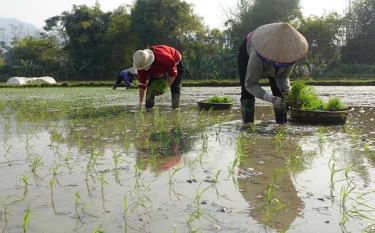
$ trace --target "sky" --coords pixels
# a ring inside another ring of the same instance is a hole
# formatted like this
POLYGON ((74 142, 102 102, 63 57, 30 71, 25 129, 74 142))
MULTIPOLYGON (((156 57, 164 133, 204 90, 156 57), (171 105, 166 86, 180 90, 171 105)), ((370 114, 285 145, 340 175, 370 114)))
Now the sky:
MULTIPOLYGON (((16 18, 24 22, 32 24, 39 28, 44 27, 44 20, 48 18, 59 14, 63 11, 71 9, 73 4, 85 4, 91 6, 95 4, 95 0, 0 0, 0 17, 9 18, 16 18)), ((222 29, 224 23, 227 19, 226 12, 228 15, 235 6, 238 0, 185 0, 188 2, 193 4, 195 13, 203 18, 206 25, 222 29)), ((332 11, 336 11, 341 14, 342 14, 347 5, 348 0, 301 0, 301 5, 304 16, 314 15, 319 16, 332 11)), ((111 11, 121 5, 126 4, 132 4, 133 0, 99 0, 102 10, 107 11, 111 11)))

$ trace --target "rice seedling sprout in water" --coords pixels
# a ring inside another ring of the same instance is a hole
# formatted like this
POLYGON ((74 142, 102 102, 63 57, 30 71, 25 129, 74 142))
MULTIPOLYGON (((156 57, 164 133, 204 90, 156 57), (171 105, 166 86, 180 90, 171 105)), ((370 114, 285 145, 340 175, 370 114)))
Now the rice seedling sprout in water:
POLYGON ((44 166, 44 164, 42 156, 38 154, 34 153, 30 159, 30 163, 31 171, 33 175, 34 180, 38 183, 42 180, 43 180, 41 176, 38 175, 37 170, 43 166, 44 166))
POLYGON ((92 232, 93 233, 105 233, 103 229, 102 228, 101 224, 97 229, 95 226, 92 232))
POLYGON ((28 176, 26 175, 22 175, 21 178, 22 183, 23 181, 24 189, 22 199, 23 200, 25 199, 28 192, 28 185, 29 187, 28 176))
POLYGON ((107 211, 105 207, 105 202, 104 189, 104 185, 107 184, 108 184, 105 180, 105 178, 104 173, 101 173, 100 178, 100 186, 102 201, 102 207, 104 211, 107 211))
POLYGON ((28 232, 29 223, 31 210, 30 211, 30 207, 28 207, 25 213, 23 220, 23 232, 26 233, 28 232))

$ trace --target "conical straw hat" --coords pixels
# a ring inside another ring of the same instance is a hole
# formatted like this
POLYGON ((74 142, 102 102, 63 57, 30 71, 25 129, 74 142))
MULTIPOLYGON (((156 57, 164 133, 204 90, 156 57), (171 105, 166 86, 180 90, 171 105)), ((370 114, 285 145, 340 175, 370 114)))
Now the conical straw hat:
POLYGON ((137 50, 133 55, 133 67, 138 70, 146 70, 151 66, 154 61, 155 58, 153 53, 152 50, 148 49, 143 49, 145 50, 137 50))
POLYGON ((301 59, 305 56, 308 50, 308 44, 306 38, 301 34, 297 30, 287 23, 281 22, 276 23, 268 24, 259 27, 255 30, 252 36, 252 43, 254 48, 259 55, 272 61, 278 63, 291 63, 301 59))

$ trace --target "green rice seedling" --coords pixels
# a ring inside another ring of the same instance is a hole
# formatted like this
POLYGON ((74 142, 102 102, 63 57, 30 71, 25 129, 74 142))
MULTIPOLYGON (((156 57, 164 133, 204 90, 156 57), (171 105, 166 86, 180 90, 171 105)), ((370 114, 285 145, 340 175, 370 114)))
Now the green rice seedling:
POLYGON ((29 224, 30 214, 31 212, 30 207, 28 207, 25 213, 23 220, 23 232, 26 233, 28 232, 28 228, 29 224))
POLYGON ((319 144, 320 152, 322 153, 324 148, 325 142, 324 138, 326 129, 324 128, 326 127, 321 126, 320 128, 319 126, 318 133, 319 144))
POLYGON ((38 183, 42 180, 42 177, 38 175, 37 170, 42 167, 44 166, 44 164, 42 156, 38 154, 34 153, 32 157, 30 159, 30 165, 31 171, 33 175, 34 180, 38 183))
POLYGON ((8 229, 8 211, 7 206, 4 206, 4 209, 0 211, 0 223, 3 223, 3 227, 1 232, 3 233, 5 232, 9 232, 8 229))
POLYGON ((285 171, 278 169, 274 169, 272 175, 272 180, 265 193, 265 199, 266 205, 264 211, 264 220, 266 224, 270 222, 273 218, 275 214, 276 213, 281 210, 286 208, 286 205, 282 202, 274 197, 274 193, 276 186, 276 182, 278 177, 280 173, 285 171))
POLYGON ((4 157, 9 165, 11 165, 11 159, 10 161, 9 157, 11 146, 8 141, 9 140, 10 132, 9 118, 5 118, 8 119, 3 122, 4 124, 3 139, 4 157))
POLYGON ((268 187, 265 193, 265 197, 266 201, 267 204, 271 204, 272 198, 273 200, 274 189, 276 185, 276 182, 278 175, 280 172, 280 171, 276 169, 274 170, 273 170, 272 174, 272 178, 271 183, 268 187))
POLYGON ((148 195, 147 194, 150 190, 150 184, 146 184, 142 181, 141 176, 142 169, 141 171, 140 165, 135 164, 136 177, 134 186, 134 190, 130 191, 130 197, 132 201, 132 204, 127 206, 130 211, 140 213, 138 212, 142 209, 147 209, 152 207, 152 201, 148 195))
POLYGON ((241 159, 245 157, 245 154, 244 145, 246 145, 247 139, 246 135, 244 132, 240 134, 236 141, 235 151, 235 155, 233 160, 231 164, 228 169, 228 176, 234 176, 240 164, 241 160, 241 159))
POLYGON ((221 169, 220 169, 217 171, 216 172, 214 176, 213 182, 211 183, 216 184, 218 183, 218 182, 221 171, 221 169))
POLYGON ((33 148, 31 144, 30 143, 33 137, 36 137, 36 134, 33 133, 33 129, 30 127, 26 125, 24 130, 25 134, 25 149, 27 157, 27 159, 29 159, 33 153, 32 152, 33 148))
POLYGON ((323 102, 316 93, 314 88, 312 86, 308 86, 302 81, 298 81, 293 83, 290 93, 286 99, 287 104, 293 108, 304 110, 318 110, 323 109, 323 102))
POLYGON ((22 175, 21 178, 22 183, 23 181, 24 189, 22 199, 23 200, 25 199, 28 192, 28 185, 29 187, 28 176, 26 175, 22 175))
POLYGON ((128 221, 128 211, 129 205, 128 207, 128 202, 126 194, 125 193, 123 199, 123 203, 124 219, 124 223, 125 233, 129 232, 128 231, 129 226, 128 221))
POLYGON ((76 216, 76 218, 80 221, 81 221, 81 217, 82 219, 80 212, 79 214, 79 209, 83 215, 84 216, 86 212, 85 209, 85 205, 82 200, 81 197, 80 192, 78 191, 74 193, 74 205, 76 216))
POLYGON ((346 185, 342 186, 341 190, 340 191, 340 210, 341 214, 340 225, 345 226, 345 225, 351 216, 349 210, 348 212, 347 202, 350 197, 350 194, 354 191, 356 187, 353 181, 353 178, 352 178, 347 181, 346 185))
POLYGON ((60 167, 64 166, 63 165, 58 163, 55 163, 50 169, 49 167, 49 171, 52 176, 52 179, 54 179, 54 183, 58 184, 59 186, 60 184, 60 182, 58 178, 56 177, 61 174, 62 174, 62 173, 58 171, 60 167))
POLYGON ((305 170, 304 169, 304 166, 303 161, 304 163, 303 156, 301 154, 294 152, 296 153, 293 153, 289 154, 287 161, 287 167, 291 173, 294 173, 305 170))
POLYGON ((361 141, 361 135, 363 135, 363 132, 362 134, 361 130, 354 126, 354 124, 352 120, 350 119, 349 118, 347 122, 344 126, 343 129, 344 133, 350 137, 354 142, 356 142, 360 143, 361 141))
POLYGON ((97 229, 95 226, 92 232, 93 233, 105 233, 103 229, 102 228, 101 224, 97 229))
POLYGON ((128 209, 128 202, 126 194, 124 194, 123 201, 123 207, 124 213, 124 217, 126 220, 128 209))
POLYGON ((204 102, 213 103, 233 103, 234 101, 234 99, 228 96, 213 96, 211 97, 204 102))
POLYGON ((335 185, 338 181, 335 180, 335 176, 340 172, 344 170, 345 169, 341 169, 337 168, 337 159, 335 155, 335 150, 329 159, 328 164, 330 172, 330 190, 332 201, 334 196, 333 193, 334 189, 335 191, 335 185))
POLYGON ((179 171, 184 167, 178 167, 174 168, 168 172, 169 184, 173 184, 175 180, 174 177, 178 171, 179 171))
POLYGON ((274 137, 274 144, 275 144, 277 149, 279 149, 283 147, 285 143, 286 139, 287 129, 286 127, 280 127, 282 128, 278 128, 274 137))
POLYGON ((68 168, 69 172, 69 174, 71 174, 73 169, 73 167, 71 163, 71 162, 73 159, 71 152, 69 151, 66 155, 63 160, 64 164, 63 166, 67 168, 68 168))
POLYGON ((324 104, 324 109, 326 110, 335 111, 344 110, 348 108, 348 106, 342 102, 342 100, 338 97, 332 97, 330 98, 329 98, 328 102, 324 104))
POLYGON ((104 173, 101 173, 100 178, 100 186, 102 201, 102 206, 104 211, 107 211, 105 207, 105 202, 104 189, 104 185, 107 184, 108 184, 105 180, 105 178, 104 173))
POLYGON ((194 201, 193 200, 194 206, 193 211, 189 216, 186 222, 190 230, 190 232, 197 232, 201 229, 200 228, 196 229, 193 229, 194 226, 193 225, 195 221, 203 219, 210 221, 214 221, 217 222, 217 218, 216 220, 212 215, 205 213, 205 212, 201 207, 201 201, 202 195, 212 186, 209 186, 201 190, 201 186, 200 188, 199 186, 195 194, 194 201))
POLYGON ((55 180, 56 182, 55 178, 52 177, 50 180, 50 188, 51 204, 52 208, 55 214, 57 214, 57 211, 55 206, 54 197, 54 192, 55 180))
POLYGON ((175 191, 174 186, 175 181, 174 177, 178 171, 179 171, 184 167, 176 167, 178 168, 173 168, 173 169, 169 171, 168 175, 169 181, 168 183, 169 187, 169 197, 172 201, 172 193, 176 198, 176 199, 180 201, 180 196, 182 196, 182 194, 175 191))
POLYGON ((116 183, 119 183, 117 184, 121 185, 120 174, 119 166, 121 159, 121 153, 119 153, 113 152, 113 154, 112 158, 114 163, 114 167, 113 172, 114 170, 114 175, 116 183))
POLYGON ((89 198, 92 199, 94 195, 92 190, 90 186, 90 182, 89 178, 91 177, 93 181, 94 180, 93 176, 91 174, 90 175, 86 169, 85 180, 86 188, 89 198))
POLYGON ((52 129, 50 133, 50 140, 51 144, 50 146, 51 148, 60 159, 61 154, 59 149, 61 144, 65 141, 61 134, 59 133, 57 129, 52 129))

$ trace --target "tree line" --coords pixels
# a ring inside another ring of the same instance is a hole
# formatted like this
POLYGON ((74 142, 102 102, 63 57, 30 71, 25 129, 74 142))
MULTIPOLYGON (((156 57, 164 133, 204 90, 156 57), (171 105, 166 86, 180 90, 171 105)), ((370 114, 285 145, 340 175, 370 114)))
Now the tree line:
POLYGON ((350 0, 345 14, 341 15, 335 12, 319 17, 303 17, 301 13, 300 0, 238 0, 237 5, 228 16, 223 30, 211 29, 204 25, 203 20, 194 13, 192 5, 182 0, 137 0, 131 5, 123 5, 110 12, 103 12, 97 2, 94 6, 80 5, 73 5, 72 9, 45 20, 45 26, 39 36, 20 39, 14 38, 10 46, 0 43, 0 79, 4 80, 11 76, 52 76, 59 80, 104 80, 113 79, 119 71, 132 65, 132 53, 138 49, 143 49, 155 44, 166 44, 177 48, 182 52, 187 69, 186 78, 193 79, 233 79, 237 77, 236 61, 238 46, 249 32, 264 24, 281 21, 288 22, 298 29, 307 38, 310 47, 308 55, 294 67, 293 76, 336 77, 365 77, 373 75, 375 71, 375 13, 375 0, 350 0))

